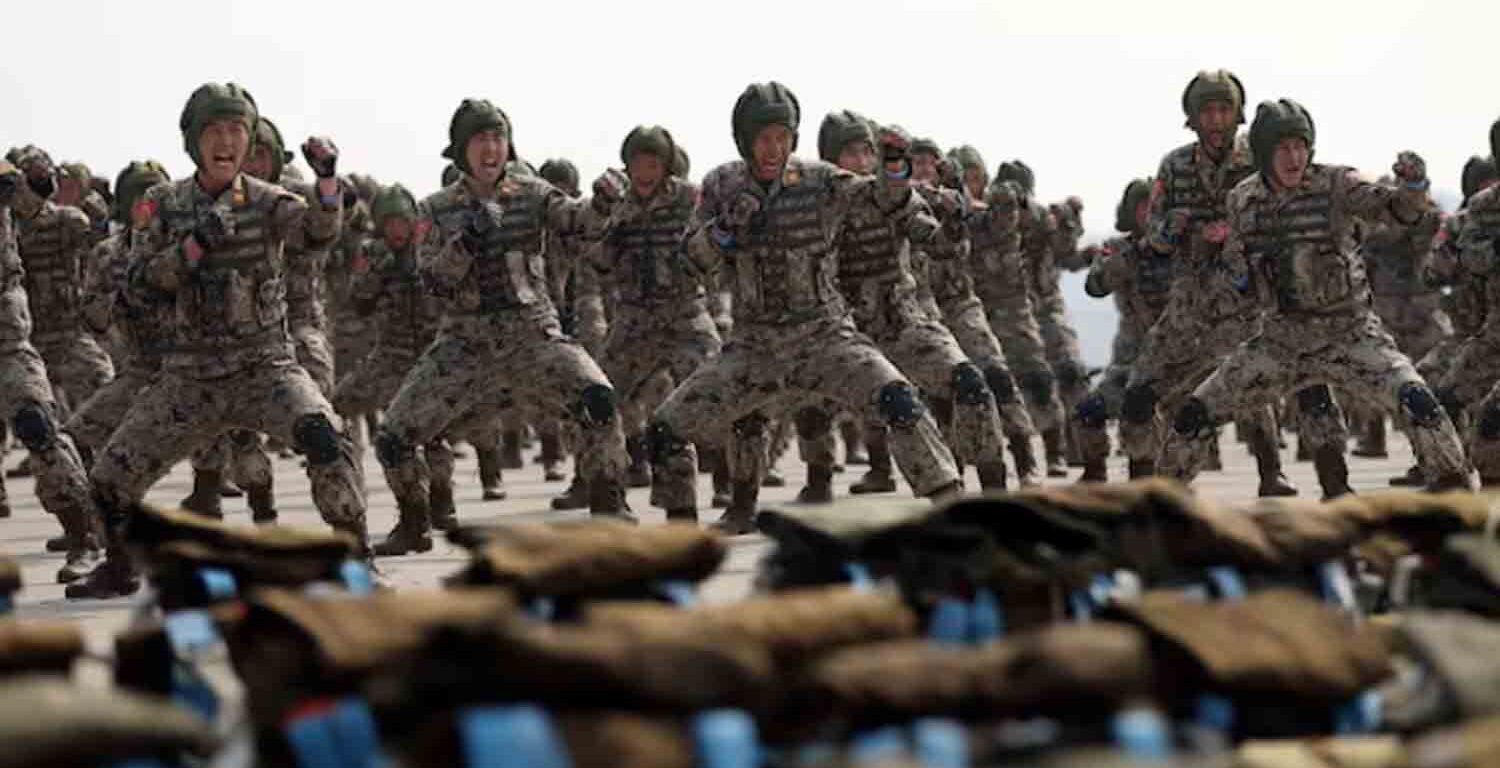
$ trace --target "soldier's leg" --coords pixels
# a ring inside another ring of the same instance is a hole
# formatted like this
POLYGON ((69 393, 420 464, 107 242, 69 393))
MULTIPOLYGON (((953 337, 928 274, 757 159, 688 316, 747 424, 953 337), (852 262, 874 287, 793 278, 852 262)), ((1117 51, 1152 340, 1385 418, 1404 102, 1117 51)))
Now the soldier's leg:
MULTIPOLYGON (((1077 335, 1064 307, 1055 304, 1042 308, 1040 320, 1044 341, 1048 350, 1048 361, 1056 377, 1058 393, 1065 415, 1071 415, 1088 392, 1087 368, 1083 362, 1077 335)), ((1068 464, 1081 464, 1081 458, 1075 445, 1071 419, 1066 419, 1058 425, 1056 436, 1047 441, 1056 445, 1055 451, 1048 458, 1049 467, 1065 468, 1068 464)))
POLYGON ((254 522, 263 524, 274 522, 278 517, 274 496, 274 474, 271 458, 266 450, 264 436, 252 430, 236 429, 229 432, 228 478, 245 491, 254 522))
MULTIPOLYGON (((1172 416, 1171 427, 1164 442, 1158 468, 1161 473, 1185 483, 1192 481, 1206 455, 1208 445, 1217 440, 1219 425, 1236 413, 1255 410, 1264 414, 1264 421, 1270 421, 1268 403, 1283 389, 1293 373, 1286 355, 1265 342, 1262 337, 1256 337, 1243 344, 1198 385, 1172 416)), ((1272 440, 1264 426, 1251 432, 1250 439, 1272 440)))
MULTIPOLYGON (((1348 484, 1348 469, 1344 456, 1348 435, 1341 408, 1330 387, 1320 384, 1300 389, 1296 394, 1299 440, 1310 452, 1325 501, 1352 492, 1348 484)), ((1375 417, 1383 420, 1384 414, 1377 411, 1375 417)))
POLYGON ((1020 391, 1003 346, 985 319, 982 305, 977 300, 946 308, 945 322, 964 352, 982 371, 998 407, 1003 432, 1015 463, 1019 484, 1023 487, 1040 483, 1032 444, 1038 433, 1030 414, 1021 398, 1020 391))
MULTIPOLYGON (((1110 448, 1107 426, 1110 419, 1117 419, 1123 402, 1125 383, 1128 377, 1128 368, 1111 366, 1097 384, 1074 410, 1074 418, 1081 453, 1084 460, 1084 470, 1079 482, 1104 482, 1108 479, 1107 464, 1110 448)), ((1125 440, 1125 429, 1122 423, 1121 438, 1125 440)))
POLYGON ((833 502, 832 479, 836 457, 837 444, 833 428, 836 416, 840 409, 838 402, 814 401, 803 405, 794 412, 792 420, 796 428, 799 450, 802 459, 807 466, 807 483, 797 496, 800 503, 824 504, 833 502))
POLYGON ((190 462, 193 478, 191 493, 180 501, 180 505, 186 510, 215 519, 222 519, 223 515, 220 489, 227 481, 227 474, 233 449, 230 435, 226 432, 205 443, 191 453, 190 462))
POLYGON ((428 475, 429 497, 429 518, 433 528, 445 531, 458 527, 453 485, 454 467, 454 458, 452 450, 447 440, 441 437, 425 444, 422 449, 422 457, 425 461, 428 475))
POLYGON ((149 384, 152 376, 134 369, 127 369, 118 377, 99 389, 73 412, 66 425, 65 429, 72 437, 86 464, 91 464, 94 456, 100 451, 131 406, 138 393, 149 384))
POLYGON ((53 385, 63 391, 64 395, 58 401, 61 407, 60 413, 70 417, 72 409, 78 407, 114 377, 114 368, 108 355, 93 338, 81 333, 62 342, 50 344, 42 351, 43 357, 47 362, 48 374, 53 385))
POLYGON ((331 398, 336 384, 334 351, 325 334, 318 330, 300 329, 294 336, 294 345, 297 361, 314 381, 325 398, 331 398))
POLYGON ((665 357, 659 347, 665 340, 646 338, 646 330, 617 323, 615 331, 608 339, 600 365, 618 394, 620 415, 630 462, 626 474, 626 482, 629 487, 650 487, 651 473, 643 439, 646 417, 665 397, 672 384, 665 357))

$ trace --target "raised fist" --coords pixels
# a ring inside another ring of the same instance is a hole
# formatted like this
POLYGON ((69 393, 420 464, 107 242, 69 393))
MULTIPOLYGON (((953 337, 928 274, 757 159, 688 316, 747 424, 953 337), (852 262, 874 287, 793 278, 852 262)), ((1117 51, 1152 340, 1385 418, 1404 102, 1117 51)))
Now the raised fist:
POLYGON ((1427 176, 1425 160, 1418 154, 1408 150, 1399 153, 1392 167, 1393 174, 1400 180, 1408 185, 1420 185, 1427 181, 1427 176))
POLYGON ((304 159, 320 180, 335 177, 339 153, 338 148, 331 138, 315 136, 310 138, 302 145, 301 149, 304 159))

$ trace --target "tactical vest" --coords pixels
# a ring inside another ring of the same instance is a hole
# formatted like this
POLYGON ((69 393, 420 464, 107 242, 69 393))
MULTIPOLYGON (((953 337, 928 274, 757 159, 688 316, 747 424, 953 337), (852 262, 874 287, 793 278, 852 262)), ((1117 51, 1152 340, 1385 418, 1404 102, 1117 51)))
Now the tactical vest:
POLYGON ((1246 256, 1279 311, 1293 313, 1323 313, 1370 303, 1367 283, 1363 279, 1363 267, 1356 260, 1352 229, 1349 218, 1343 215, 1335 196, 1339 182, 1348 169, 1313 166, 1307 172, 1312 177, 1298 189, 1275 195, 1260 182, 1248 197, 1243 217, 1246 226, 1242 234, 1246 256))
MULTIPOLYGON (((30 220, 17 218, 15 223, 20 257, 25 269, 24 283, 33 315, 32 335, 35 340, 44 341, 80 333, 80 287, 82 280, 82 259, 90 246, 86 237, 72 227, 67 217, 83 218, 80 211, 47 202, 37 216, 30 220)), ((87 227, 82 221, 75 223, 80 227, 87 227)))
MULTIPOLYGON (((1256 172, 1243 148, 1236 148, 1224 162, 1216 165, 1201 155, 1195 143, 1169 153, 1163 162, 1165 172, 1159 182, 1163 184, 1164 197, 1162 208, 1167 211, 1186 209, 1195 225, 1227 219, 1227 195, 1239 182, 1256 172)), ((1191 241, 1191 247, 1178 249, 1176 255, 1192 268, 1182 270, 1178 276, 1189 282, 1183 285, 1184 290, 1193 290, 1194 271, 1205 261, 1218 255, 1223 246, 1194 237, 1191 241)))
POLYGON ((746 177, 745 184, 731 194, 749 194, 759 199, 762 208, 752 219, 746 240, 727 255, 732 284, 735 322, 782 324, 843 315, 847 311, 835 284, 837 261, 831 243, 833 231, 833 166, 794 159, 769 192, 763 192, 746 177))
POLYGON ((702 294, 700 287, 683 273, 678 260, 684 237, 693 220, 696 196, 692 186, 669 179, 669 187, 646 205, 637 216, 617 226, 610 232, 606 254, 613 257, 606 263, 599 263, 596 269, 614 300, 629 307, 649 310, 677 306, 684 301, 699 299, 702 294))
POLYGON ((1026 274, 1029 279, 1028 288, 1034 301, 1052 298, 1060 293, 1060 278, 1054 253, 1052 235, 1047 230, 1047 220, 1050 214, 1046 209, 1033 201, 1029 201, 1021 213, 1020 225, 1026 274))
POLYGON ((283 343, 287 340, 285 282, 286 260, 283 235, 275 231, 272 218, 279 205, 303 205, 295 196, 281 188, 241 175, 238 188, 226 192, 217 203, 198 190, 192 177, 174 183, 171 191, 162 197, 156 214, 166 230, 166 243, 175 244, 187 239, 201 218, 216 206, 229 222, 224 245, 204 255, 191 276, 183 281, 176 292, 173 355, 217 354, 233 350, 283 343))
MULTIPOLYGON (((458 290, 457 313, 470 315, 485 314, 536 306, 552 307, 547 281, 545 233, 549 190, 552 194, 562 194, 544 183, 529 179, 508 177, 501 185, 498 200, 488 204, 500 208, 496 226, 491 227, 484 241, 478 244, 470 270, 458 290)), ((446 236, 458 235, 467 227, 472 211, 472 199, 459 184, 439 193, 432 205, 432 217, 446 236)))
POLYGON ((1132 271, 1131 287, 1121 297, 1125 316, 1122 320, 1122 325, 1128 323, 1143 332, 1151 327, 1163 313, 1169 300, 1174 271, 1174 265, 1172 257, 1157 253, 1142 241, 1133 241, 1130 251, 1123 255, 1129 259, 1132 271))
POLYGON ((373 273, 367 277, 377 281, 378 288, 373 312, 377 329, 379 349, 403 358, 415 359, 433 339, 442 313, 434 298, 425 290, 418 276, 414 244, 403 253, 394 253, 382 242, 378 241, 371 246, 370 260, 373 273))

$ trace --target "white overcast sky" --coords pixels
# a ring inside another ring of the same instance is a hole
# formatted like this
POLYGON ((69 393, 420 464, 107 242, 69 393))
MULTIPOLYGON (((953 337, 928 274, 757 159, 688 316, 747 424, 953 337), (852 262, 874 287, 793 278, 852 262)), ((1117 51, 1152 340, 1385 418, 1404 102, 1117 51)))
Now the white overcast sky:
MULTIPOLYGON (((1043 199, 1079 194, 1085 201, 1089 241, 1109 235, 1114 205, 1126 179, 1151 173, 1165 150, 1189 140, 1178 101, 1187 79, 1198 69, 1228 67, 1242 76, 1251 102, 1291 95, 1310 107, 1318 126, 1318 159, 1384 172, 1397 150, 1412 147, 1426 157, 1437 187, 1454 188, 1464 159, 1483 150, 1489 124, 1500 112, 1500 3, 1484 0, 1400 4, 1346 0, 957 2, 783 0, 481 3, 439 0, 393 3, 333 1, 7 2, 7 66, 0 70, 0 144, 42 144, 59 160, 81 159, 111 178, 128 160, 155 156, 177 175, 191 170, 176 127, 187 94, 205 80, 234 80, 248 87, 293 145, 312 132, 333 135, 345 155, 340 169, 365 171, 424 193, 437 186, 449 117, 464 96, 490 97, 512 116, 519 151, 534 163, 558 154, 575 160, 587 181, 615 159, 625 131, 642 121, 665 124, 692 155, 695 176, 734 155, 728 113, 747 82, 779 78, 798 94, 804 110, 802 155, 815 155, 817 123, 828 110, 851 108, 949 144, 974 143, 990 162, 1021 156, 1036 170, 1043 199)), ((1109 303, 1087 299, 1073 278, 1067 293, 1091 363, 1107 361, 1112 319, 1109 303)))

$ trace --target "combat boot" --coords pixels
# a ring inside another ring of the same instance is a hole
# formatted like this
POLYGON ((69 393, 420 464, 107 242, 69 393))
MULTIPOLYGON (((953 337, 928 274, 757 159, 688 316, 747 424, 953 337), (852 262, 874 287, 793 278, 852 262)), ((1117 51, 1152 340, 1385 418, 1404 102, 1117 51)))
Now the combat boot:
POLYGON ((758 486, 755 482, 736 481, 732 484, 730 504, 718 521, 711 527, 722 534, 729 536, 737 536, 756 532, 755 518, 757 514, 758 486))
POLYGON ((487 501, 502 500, 506 498, 507 494, 503 484, 499 451, 493 448, 481 449, 476 447, 476 454, 482 491, 482 498, 487 501))
POLYGON ((1042 431, 1045 454, 1047 477, 1064 478, 1068 476, 1067 462, 1064 455, 1062 431, 1058 426, 1042 431))
POLYGON ((1155 461, 1151 459, 1132 459, 1128 460, 1128 475, 1130 480, 1140 479, 1157 475, 1157 470, 1155 461))
POLYGON ((1428 492, 1437 493, 1456 490, 1462 490, 1476 492, 1481 489, 1478 474, 1472 471, 1447 474, 1436 478, 1427 484, 1425 488, 1428 492))
POLYGON ((627 445, 630 462, 627 472, 626 485, 631 488, 646 488, 651 486, 651 475, 650 466, 647 459, 644 441, 640 436, 627 439, 627 445))
POLYGON ((117 519, 106 510, 104 510, 106 548, 104 561, 99 564, 84 578, 67 585, 64 596, 68 599, 107 599, 131 595, 139 589, 140 583, 123 542, 123 520, 117 519))
POLYGON ((261 485, 253 485, 246 488, 247 502, 252 514, 252 521, 257 524, 271 524, 277 521, 279 514, 276 508, 273 488, 271 482, 261 485))
POLYGON ((1323 446, 1315 451, 1313 461, 1325 502, 1354 492, 1348 483, 1348 469, 1346 461, 1340 446, 1323 446))
POLYGON ((432 528, 441 531, 450 531, 458 527, 453 486, 451 482, 440 482, 432 480, 429 487, 429 515, 432 528))
POLYGON ((962 498, 963 494, 962 482, 958 481, 954 481, 930 493, 926 494, 926 498, 935 506, 940 506, 956 500, 962 498))
POLYGON ((1365 458, 1384 458, 1388 457, 1386 434, 1386 425, 1384 417, 1378 416, 1370 420, 1360 435, 1354 448, 1351 452, 1354 456, 1365 458))
POLYGON ((1083 472, 1078 480, 1079 483, 1103 483, 1108 482, 1107 462, 1105 457, 1088 457, 1083 464, 1083 472))
POLYGON ((833 474, 831 465, 823 464, 809 464, 807 470, 807 483, 798 493, 797 502, 805 504, 828 504, 833 502, 832 478, 833 474))
POLYGON ((639 521, 630 509, 627 502, 623 483, 619 480, 598 477, 587 483, 587 499, 590 516, 617 519, 634 524, 639 521))
POLYGON ((222 520, 224 516, 222 509, 220 490, 224 482, 223 471, 214 469, 194 469, 192 490, 189 495, 181 500, 180 505, 183 509, 211 519, 222 520))
POLYGON ((244 491, 231 482, 226 478, 222 483, 219 490, 219 494, 221 498, 240 498, 244 496, 244 491))
POLYGON ((1298 489, 1283 475, 1279 451, 1275 437, 1253 432, 1247 436, 1247 445, 1256 462, 1259 479, 1258 497, 1284 497, 1297 495, 1298 489))
POLYGON ((784 476, 779 470, 774 467, 767 467, 762 477, 760 485, 763 487, 774 488, 786 487, 787 482, 784 476))
POLYGON ((1028 437, 1019 436, 1010 440, 1008 446, 1015 466, 1019 488, 1026 488, 1040 486, 1042 482, 1032 443, 1028 437))
POLYGON ((1002 491, 1007 489, 1007 469, 1002 459, 994 462, 988 462, 977 465, 976 469, 980 483, 981 490, 988 491, 1002 491))
POLYGON ((896 484, 893 472, 892 459, 885 433, 871 433, 867 442, 869 469, 861 479, 850 486, 850 493, 857 494, 889 493, 896 491, 896 484))
POLYGON ((1425 476, 1419 465, 1414 465, 1408 469, 1406 473, 1390 478, 1389 485, 1396 487, 1422 487, 1425 483, 1425 476))
POLYGON ((93 510, 74 509, 59 515, 59 522, 64 526, 65 554, 65 562, 55 575, 56 583, 69 584, 84 578, 99 564, 100 556, 98 539, 93 521, 89 516, 93 510))
POLYGON ((33 459, 29 453, 14 467, 5 472, 5 477, 11 479, 31 477, 34 475, 34 468, 33 459))
POLYGON ((425 498, 418 501, 404 501, 398 497, 398 522, 384 541, 374 546, 372 551, 375 556, 401 556, 410 553, 422 553, 432 550, 433 544, 430 534, 430 520, 425 498))
POLYGON ((500 458, 500 468, 505 469, 517 470, 524 468, 524 460, 522 454, 522 436, 520 430, 507 430, 503 434, 500 458))
POLYGON ((550 502, 551 509, 560 511, 582 509, 589 507, 589 497, 588 483, 576 472, 569 486, 563 494, 553 498, 550 502))

